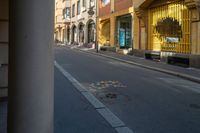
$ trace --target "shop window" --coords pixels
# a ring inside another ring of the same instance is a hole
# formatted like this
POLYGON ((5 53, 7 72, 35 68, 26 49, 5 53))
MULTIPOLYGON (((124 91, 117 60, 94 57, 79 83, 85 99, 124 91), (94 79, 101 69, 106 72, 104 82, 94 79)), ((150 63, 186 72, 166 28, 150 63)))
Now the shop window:
POLYGON ((155 34, 156 32, 159 33, 160 38, 164 38, 167 43, 177 43, 181 40, 179 39, 182 38, 182 32, 181 25, 178 20, 175 19, 171 17, 168 17, 164 18, 158 21, 154 28, 155 28, 154 31, 155 34))
POLYGON ((159 51, 171 52, 188 54, 191 53, 191 39, 190 32, 191 14, 190 10, 186 6, 184 1, 172 1, 171 3, 160 6, 149 8, 149 18, 148 41, 148 50, 159 51))
POLYGON ((132 35, 131 16, 129 15, 127 16, 122 16, 117 18, 117 31, 118 31, 117 35, 118 33, 117 37, 118 35, 117 40, 118 44, 120 47, 121 48, 130 48, 131 46, 131 42, 132 38, 131 35, 132 35))

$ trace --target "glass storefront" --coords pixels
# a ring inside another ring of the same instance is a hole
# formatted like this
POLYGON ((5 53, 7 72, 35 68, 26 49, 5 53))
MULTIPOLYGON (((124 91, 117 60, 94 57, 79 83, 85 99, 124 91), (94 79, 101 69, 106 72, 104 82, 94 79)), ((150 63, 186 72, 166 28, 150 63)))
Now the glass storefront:
POLYGON ((125 16, 121 16, 117 18, 117 41, 121 49, 122 48, 131 48, 131 40, 132 40, 131 36, 132 32, 132 28, 131 23, 132 25, 132 19, 131 15, 127 15, 125 16))

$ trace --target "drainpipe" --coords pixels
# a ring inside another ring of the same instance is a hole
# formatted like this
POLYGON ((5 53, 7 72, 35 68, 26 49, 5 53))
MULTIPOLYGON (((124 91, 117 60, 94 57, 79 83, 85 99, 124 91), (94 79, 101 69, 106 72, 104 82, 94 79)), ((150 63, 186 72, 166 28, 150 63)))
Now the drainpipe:
POLYGON ((10 8, 9 41, 9 71, 8 114, 8 133, 53 133, 53 128, 54 92, 53 90, 54 86, 54 78, 53 71, 54 67, 53 62, 53 51, 54 17, 54 0, 9 0, 10 8))

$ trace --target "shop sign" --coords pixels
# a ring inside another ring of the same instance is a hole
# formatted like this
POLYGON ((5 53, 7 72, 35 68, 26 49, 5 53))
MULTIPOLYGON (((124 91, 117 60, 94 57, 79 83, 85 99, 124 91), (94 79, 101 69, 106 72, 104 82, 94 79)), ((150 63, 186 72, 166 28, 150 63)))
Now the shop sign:
POLYGON ((166 42, 169 43, 178 43, 179 42, 179 38, 177 37, 166 37, 166 42))

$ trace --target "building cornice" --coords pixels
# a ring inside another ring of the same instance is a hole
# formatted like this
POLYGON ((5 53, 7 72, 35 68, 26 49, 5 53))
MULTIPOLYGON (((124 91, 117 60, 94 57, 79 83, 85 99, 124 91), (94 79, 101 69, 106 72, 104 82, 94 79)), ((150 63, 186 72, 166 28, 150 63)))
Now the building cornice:
POLYGON ((188 8, 199 8, 200 6, 200 0, 185 0, 185 3, 188 8))
POLYGON ((200 21, 200 0, 185 0, 185 3, 187 7, 191 10, 191 18, 193 22, 200 21))

